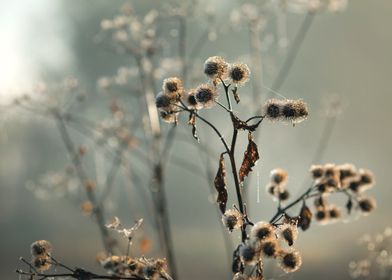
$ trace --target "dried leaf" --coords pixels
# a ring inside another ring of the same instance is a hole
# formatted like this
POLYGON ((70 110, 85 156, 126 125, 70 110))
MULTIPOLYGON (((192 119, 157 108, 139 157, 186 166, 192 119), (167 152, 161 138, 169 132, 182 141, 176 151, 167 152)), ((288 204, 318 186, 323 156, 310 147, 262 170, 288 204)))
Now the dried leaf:
POLYGON ((222 213, 223 214, 224 214, 226 210, 226 206, 228 197, 226 185, 226 171, 224 162, 224 158, 223 154, 221 154, 219 162, 219 166, 214 182, 215 187, 218 193, 217 200, 217 202, 222 213))
POLYGON ((199 143, 199 139, 197 134, 196 119, 196 115, 192 113, 191 113, 189 117, 188 124, 192 126, 192 135, 199 143))
POLYGON ((308 229, 310 226, 313 214, 312 213, 308 206, 304 203, 300 211, 298 223, 297 225, 304 231, 308 229))
POLYGON ((349 198, 346 204, 346 205, 347 212, 350 216, 351 212, 353 206, 353 203, 351 198, 349 198))
POLYGON ((240 182, 243 182, 245 177, 248 176, 249 173, 255 165, 259 157, 258 149, 256 143, 252 140, 252 135, 249 131, 248 136, 248 145, 246 150, 244 154, 244 158, 241 166, 239 172, 239 176, 240 182))
POLYGON ((236 87, 235 86, 233 90, 232 88, 232 92, 235 100, 237 104, 240 102, 240 96, 238 92, 238 88, 236 87))

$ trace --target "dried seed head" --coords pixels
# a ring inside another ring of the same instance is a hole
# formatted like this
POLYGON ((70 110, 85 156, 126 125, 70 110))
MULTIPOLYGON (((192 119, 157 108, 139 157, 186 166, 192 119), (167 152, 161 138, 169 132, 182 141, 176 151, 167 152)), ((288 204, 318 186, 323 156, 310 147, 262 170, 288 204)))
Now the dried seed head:
POLYGON ((328 214, 331 219, 339 219, 342 215, 341 209, 339 208, 335 205, 331 205, 328 210, 328 214))
POLYGON ((278 120, 280 120, 282 115, 281 113, 282 107, 282 100, 274 99, 268 99, 263 106, 263 113, 267 119, 275 121, 278 120))
POLYGON ((356 177, 357 173, 357 171, 354 165, 352 164, 348 164, 349 163, 345 164, 339 165, 336 167, 339 169, 340 177, 340 181, 344 181, 351 178, 356 177))
POLYGON ((298 236, 298 230, 296 225, 291 223, 286 223, 282 225, 280 229, 280 236, 287 242, 289 246, 292 246, 297 238, 298 236))
POLYGON ((360 178, 359 180, 362 187, 370 187, 375 184, 375 181, 373 173, 369 170, 365 169, 359 169, 358 173, 359 173, 360 178))
POLYGON ((156 265, 145 265, 142 270, 142 274, 145 280, 146 279, 156 280, 160 279, 160 274, 159 270, 154 266, 156 265))
POLYGON ((252 240, 257 241, 261 241, 269 239, 273 239, 277 236, 275 236, 275 231, 274 227, 270 223, 262 221, 261 221, 257 223, 256 223, 251 230, 250 235, 252 240))
POLYGON ((179 94, 183 92, 183 84, 181 80, 179 78, 175 77, 169 77, 171 78, 164 79, 162 88, 164 93, 169 94, 179 94))
POLYGON ((288 177, 288 173, 284 170, 280 168, 276 168, 271 171, 270 176, 271 182, 276 184, 279 185, 284 185, 287 181, 288 177))
POLYGON ((233 229, 237 229, 242 227, 243 223, 243 217, 241 213, 238 210, 234 209, 228 209, 224 214, 222 217, 222 221, 225 226, 230 230, 228 231, 233 231, 233 229))
POLYGON ((173 113, 162 111, 160 113, 161 118, 166 122, 169 123, 177 123, 177 117, 179 113, 173 113))
POLYGON ((302 260, 300 255, 299 252, 295 251, 290 251, 292 252, 286 252, 282 253, 280 261, 280 264, 283 270, 287 273, 293 272, 297 270, 298 270, 302 263, 302 260))
POLYGON ((301 100, 292 100, 286 99, 288 100, 285 100, 281 111, 283 119, 287 121, 289 121, 293 123, 299 123, 303 121, 307 118, 308 114, 308 110, 306 104, 301 100))
POLYGON ((250 265, 254 264, 259 260, 260 256, 260 251, 255 247, 249 244, 243 244, 240 248, 240 256, 242 260, 245 264, 250 265))
POLYGON ((177 99, 179 97, 175 94, 168 94, 163 92, 159 92, 156 97, 155 102, 156 106, 160 111, 164 111, 165 112, 170 113, 179 109, 178 108, 176 105, 178 103, 177 99))
POLYGON ((279 251, 280 250, 279 245, 276 239, 268 239, 270 240, 261 243, 260 246, 261 252, 267 257, 275 257, 278 255, 279 251))
POLYGON ((225 79, 227 75, 228 71, 228 64, 222 57, 218 56, 212 56, 214 57, 210 57, 205 61, 204 66, 204 72, 208 77, 214 81, 217 79, 225 79))
POLYGON ((370 197, 364 197, 360 199, 359 198, 358 204, 359 208, 364 214, 368 214, 374 210, 375 210, 376 206, 376 201, 374 198, 370 197))
POLYGON ((51 265, 50 258, 41 256, 37 256, 33 261, 33 265, 36 269, 37 271, 42 272, 50 269, 51 265))
POLYGON ((268 184, 266 188, 268 194, 273 195, 271 196, 276 196, 276 195, 279 191, 279 189, 277 185, 273 184, 268 184))
POLYGON ((284 201, 288 200, 290 196, 290 194, 288 190, 284 189, 280 191, 278 195, 279 200, 284 201))
POLYGON ((187 94, 184 95, 185 102, 189 109, 199 110, 200 109, 203 107, 202 104, 198 103, 195 96, 196 92, 196 89, 192 89, 188 91, 187 94))
POLYGON ((329 214, 325 207, 319 208, 318 208, 315 214, 316 220, 320 222, 326 222, 328 220, 329 216, 328 214, 329 214))
POLYGON ((247 65, 242 63, 234 63, 236 64, 231 64, 229 68, 229 77, 233 83, 237 85, 241 85, 245 83, 249 80, 250 72, 250 71, 247 65))
POLYGON ((324 167, 321 165, 312 165, 310 169, 310 172, 314 180, 319 179, 324 176, 324 167))
POLYGON ((31 252, 32 256, 37 257, 45 257, 52 252, 52 246, 49 241, 43 240, 38 240, 40 241, 35 241, 35 242, 31 244, 31 252))
POLYGON ((195 96, 197 102, 202 105, 203 108, 211 108, 215 103, 215 99, 217 98, 218 94, 216 88, 207 84, 202 84, 196 89, 195 96))

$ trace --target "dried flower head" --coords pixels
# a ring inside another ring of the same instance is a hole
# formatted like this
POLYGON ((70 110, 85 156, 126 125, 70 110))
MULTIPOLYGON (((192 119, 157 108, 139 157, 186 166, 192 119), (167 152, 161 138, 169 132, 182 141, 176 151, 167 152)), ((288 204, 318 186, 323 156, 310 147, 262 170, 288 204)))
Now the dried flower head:
POLYGON ((208 77, 214 81, 217 79, 225 79, 227 75, 228 71, 228 64, 222 57, 218 56, 212 56, 214 57, 210 57, 205 61, 204 66, 204 72, 208 77))
POLYGON ((51 265, 50 258, 46 257, 38 256, 33 261, 33 265, 37 271, 42 272, 50 269, 51 265))
POLYGON ((255 264, 260 258, 260 251, 257 247, 253 246, 251 245, 253 244, 245 243, 247 244, 242 244, 240 248, 240 256, 242 260, 245 264, 250 265, 255 264))
POLYGON ((269 239, 273 239, 276 237, 275 234, 275 229, 273 225, 267 222, 261 221, 257 223, 256 223, 251 230, 250 235, 252 240, 257 241, 261 241, 269 239))
POLYGON ((289 252, 283 252, 280 257, 280 265, 283 270, 287 273, 293 272, 299 269, 302 263, 302 260, 300 255, 299 252, 295 251, 291 251, 289 252))
POLYGON ((310 173, 311 173, 313 179, 315 180, 319 179, 324 176, 324 167, 321 165, 312 165, 310 169, 310 173))
POLYGON ((170 113, 177 110, 179 108, 175 105, 179 102, 177 100, 178 96, 175 94, 168 94, 163 92, 159 92, 156 97, 155 102, 157 108, 161 111, 163 111, 167 113, 170 113))
POLYGON ((364 169, 359 169, 358 173, 360 178, 359 179, 360 184, 362 188, 369 188, 375 184, 375 179, 373 174, 370 170, 364 169))
POLYGON ((38 240, 31 244, 31 252, 32 256, 37 257, 45 257, 51 253, 52 251, 52 246, 49 241, 43 240, 38 240))
POLYGON ((261 251, 265 257, 276 257, 278 254, 280 250, 279 244, 278 243, 276 239, 270 239, 264 242, 261 242, 260 247, 261 251))
POLYGON ((195 97, 197 102, 203 106, 203 108, 211 108, 215 103, 215 99, 217 98, 218 94, 216 88, 210 85, 206 84, 201 84, 203 85, 198 86, 195 93, 195 97))
POLYGON ((233 83, 237 85, 241 85, 245 83, 249 80, 250 72, 250 71, 247 65, 243 63, 233 63, 235 64, 231 64, 229 68, 229 73, 228 75, 230 79, 232 82, 233 83))
POLYGON ((271 182, 276 184, 279 185, 283 185, 287 182, 288 176, 288 172, 280 168, 275 168, 277 169, 273 169, 270 173, 270 176, 271 182))
POLYGON ((179 94, 183 92, 183 84, 181 80, 179 78, 175 77, 172 77, 164 79, 162 88, 164 93, 169 94, 179 94))
POLYGON ((324 207, 319 207, 316 212, 315 215, 316 220, 321 223, 323 224, 327 222, 328 222, 329 218, 329 214, 326 208, 324 207))
POLYGON ((303 121, 307 118, 308 114, 308 110, 306 104, 301 100, 290 100, 288 99, 284 101, 283 106, 281 110, 281 113, 284 120, 289 121, 293 123, 299 123, 303 121))
POLYGON ((191 89, 183 96, 184 102, 188 107, 190 109, 198 110, 204 107, 203 106, 203 105, 197 102, 195 95, 196 93, 196 89, 191 89))
POLYGON ((358 204, 359 208, 364 214, 368 214, 374 210, 375 210, 376 206, 376 201, 374 198, 370 197, 363 197, 358 200, 358 204))
POLYGON ((287 242, 289 246, 292 246, 297 238, 298 236, 298 229, 296 225, 292 223, 284 223, 280 228, 279 230, 281 238, 282 238, 287 242))
POLYGON ((290 196, 290 192, 286 189, 281 189, 283 190, 280 190, 278 194, 278 198, 280 201, 284 201, 288 200, 290 196))
POLYGON ((342 216, 342 212, 340 208, 339 208, 335 205, 330 205, 328 209, 328 214, 331 219, 338 219, 342 216))
POLYGON ((283 103, 282 100, 274 99, 268 99, 263 106, 263 113, 267 119, 275 121, 280 120, 282 115, 281 112, 283 103))
POLYGON ((225 226, 226 227, 230 230, 228 231, 233 231, 233 229, 238 229, 242 227, 244 220, 243 222, 243 217, 241 213, 238 210, 234 209, 228 209, 224 214, 222 217, 222 221, 225 226))

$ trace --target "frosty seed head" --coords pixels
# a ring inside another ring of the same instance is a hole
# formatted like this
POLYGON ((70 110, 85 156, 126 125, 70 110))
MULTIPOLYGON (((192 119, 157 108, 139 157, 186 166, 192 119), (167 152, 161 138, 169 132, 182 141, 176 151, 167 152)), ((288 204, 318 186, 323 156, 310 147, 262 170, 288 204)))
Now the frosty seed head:
POLYGON ((282 116, 284 120, 289 121, 293 123, 299 123, 306 119, 308 115, 308 110, 306 104, 301 100, 291 100, 287 99, 283 104, 281 111, 282 116))
POLYGON ((281 254, 280 261, 280 265, 283 270, 287 273, 290 273, 295 271, 299 269, 302 263, 302 260, 300 255, 299 252, 295 251, 291 251, 289 252, 285 252, 281 254))
POLYGON ((286 223, 282 225, 280 229, 280 234, 281 238, 285 240, 289 246, 292 246, 297 238, 298 236, 298 230, 296 225, 291 223, 286 223))
POLYGON ((250 72, 250 71, 247 65, 243 63, 234 63, 236 64, 231 64, 229 68, 229 73, 228 75, 232 83, 237 85, 241 85, 245 83, 249 80, 250 72))
POLYGON ((260 257, 260 252, 257 247, 250 245, 252 244, 246 243, 248 244, 243 244, 240 248, 240 256, 243 262, 248 265, 255 264, 258 260, 260 257))
POLYGON ((364 198, 360 198, 358 202, 359 209, 365 214, 368 214, 374 210, 375 210, 376 206, 376 201, 374 198, 368 197, 362 197, 364 198))
POLYGON ((183 84, 181 80, 179 78, 175 77, 169 77, 171 78, 164 79, 162 89, 164 93, 169 94, 178 94, 182 92, 183 92, 183 84))
POLYGON ((224 214, 222 217, 222 221, 225 226, 226 227, 230 230, 228 231, 233 231, 234 229, 238 229, 242 227, 243 223, 243 217, 241 213, 238 210, 234 209, 228 209, 224 214))
POLYGON ((227 75, 228 71, 228 64, 222 57, 218 56, 212 56, 214 57, 210 57, 205 61, 204 66, 204 74, 209 78, 214 81, 217 79, 225 79, 227 75))
POLYGON ((207 84, 203 84, 196 88, 195 97, 196 101, 204 108, 210 108, 215 104, 215 100, 218 95, 216 88, 207 84))
POLYGON ((321 178, 322 176, 323 178, 324 172, 324 167, 321 165, 312 165, 310 169, 310 173, 311 173, 313 179, 316 180, 321 178))
POLYGON ((162 111, 160 112, 160 116, 165 122, 170 123, 177 123, 177 119, 178 113, 174 113, 162 111))
POLYGON ((31 244, 31 253, 33 257, 45 257, 49 255, 52 251, 52 246, 49 241, 43 240, 38 240, 31 244))
POLYGON ((262 221, 256 223, 251 230, 250 235, 253 241, 263 241, 269 239, 273 239, 277 236, 275 236, 275 231, 274 227, 270 223, 262 221))
POLYGON ((185 94, 184 95, 185 102, 189 109, 199 110, 200 109, 203 107, 202 104, 198 103, 195 96, 196 92, 196 89, 191 89, 185 94))
POLYGON ((268 239, 270 240, 261 243, 260 246, 261 251, 264 256, 269 257, 275 257, 278 255, 279 249, 280 251, 279 245, 276 239, 268 239))
POLYGON ((270 176, 271 182, 276 184, 278 185, 282 185, 286 183, 288 178, 288 172, 280 168, 276 168, 271 171, 270 176))
POLYGON ((266 101, 267 102, 263 105, 263 109, 265 117, 270 120, 280 120, 282 115, 281 113, 282 105, 282 100, 274 99, 270 99, 266 101))

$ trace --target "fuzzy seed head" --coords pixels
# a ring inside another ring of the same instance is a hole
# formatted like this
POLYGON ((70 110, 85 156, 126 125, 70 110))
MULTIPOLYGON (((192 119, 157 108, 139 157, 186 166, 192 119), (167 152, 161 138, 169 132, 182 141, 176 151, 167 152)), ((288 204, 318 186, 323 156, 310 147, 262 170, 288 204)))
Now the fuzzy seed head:
POLYGON ((183 92, 183 84, 181 80, 179 78, 175 77, 169 77, 171 78, 164 79, 162 88, 164 93, 169 94, 178 94, 183 92))
POLYGON ((249 80, 250 72, 250 71, 247 65, 242 63, 234 63, 236 64, 231 64, 229 68, 229 77, 234 84, 238 85, 242 85, 248 81, 249 80))
POLYGON ((33 257, 45 257, 49 255, 52 251, 52 247, 51 243, 45 240, 38 240, 31 244, 31 253, 33 257))
POLYGON ((199 109, 203 108, 202 104, 198 103, 195 96, 196 92, 196 89, 191 89, 185 94, 184 95, 185 102, 189 109, 199 110, 199 109))
POLYGON ((315 180, 319 179, 324 176, 324 167, 321 165, 312 165, 310 169, 310 173, 311 173, 313 179, 315 180))
POLYGON ((204 74, 209 78, 214 81, 217 79, 225 79, 227 75, 228 71, 228 64, 222 57, 218 56, 212 56, 214 57, 210 57, 205 61, 204 66, 204 74))
POLYGON ((284 201, 288 200, 290 196, 290 194, 288 190, 284 189, 280 191, 278 195, 279 200, 284 201))
POLYGON ((295 271, 299 269, 302 263, 302 260, 300 255, 299 252, 295 251, 290 251, 292 252, 286 252, 281 255, 280 265, 283 270, 287 273, 290 273, 295 271))
POLYGON ((252 246, 249 244, 245 244, 240 247, 240 256, 244 263, 248 265, 255 264, 260 257, 260 252, 256 247, 252 246))
POLYGON ((298 230, 296 225, 291 223, 284 223, 280 229, 280 236, 287 242, 289 246, 292 246, 297 238, 298 236, 298 230))
POLYGON ((280 168, 276 168, 271 171, 270 176, 271 182, 276 184, 279 185, 283 185, 287 182, 288 176, 288 172, 280 168))
POLYGON ((266 101, 267 102, 263 105, 263 109, 264 113, 263 113, 267 119, 274 121, 280 120, 282 115, 281 113, 282 107, 282 100, 274 99, 270 99, 266 101))
POLYGON ((338 219, 342 216, 342 212, 340 208, 339 208, 335 205, 331 205, 328 210, 328 214, 331 219, 338 219))
POLYGON ((275 231, 274 227, 270 223, 262 221, 261 221, 257 223, 256 223, 251 230, 250 235, 252 240, 257 241, 262 241, 266 240, 273 239, 277 236, 275 236, 275 231))
POLYGON ((226 228, 227 227, 231 233, 234 229, 238 229, 242 227, 243 223, 243 217, 241 213, 238 210, 234 209, 228 209, 224 214, 222 217, 222 221, 226 228))
POLYGON ((216 88, 207 84, 202 84, 196 89, 195 96, 196 101, 204 108, 211 108, 215 103, 215 99, 217 98, 218 94, 216 88))
POLYGON ((270 239, 270 240, 263 242, 260 245, 261 252, 267 257, 276 257, 279 251, 279 245, 276 239, 270 239))
POLYGON ((284 120, 289 121, 293 123, 299 123, 303 121, 307 118, 308 114, 308 110, 306 104, 301 100, 290 100, 288 99, 284 102, 281 113, 284 120))
POLYGON ((376 201, 374 198, 368 197, 363 197, 365 198, 361 198, 358 202, 359 209, 361 210, 363 214, 368 214, 374 210, 375 210, 376 206, 376 201))
POLYGON ((168 123, 177 123, 177 121, 178 117, 177 119, 179 113, 174 113, 162 111, 160 113, 160 118, 161 116, 162 120, 168 123))

